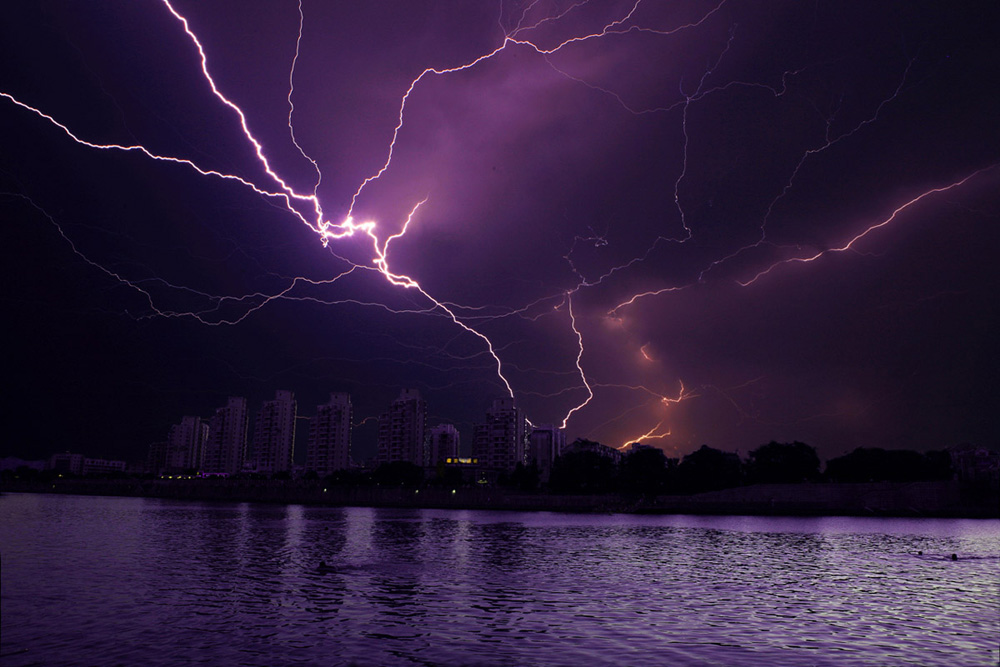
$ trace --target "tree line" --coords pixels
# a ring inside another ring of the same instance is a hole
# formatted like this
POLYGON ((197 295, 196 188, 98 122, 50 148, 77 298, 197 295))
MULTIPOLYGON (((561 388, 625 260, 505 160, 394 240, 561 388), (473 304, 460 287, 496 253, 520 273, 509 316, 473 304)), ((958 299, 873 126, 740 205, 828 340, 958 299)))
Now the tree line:
MULTIPOLYGON (((821 473, 821 462, 814 448, 802 442, 782 443, 773 441, 751 451, 745 460, 735 453, 722 451, 705 445, 680 459, 667 457, 661 449, 641 448, 626 454, 617 465, 610 459, 591 451, 571 452, 559 457, 554 463, 547 486, 552 491, 566 493, 638 493, 651 495, 696 493, 752 484, 818 482, 867 482, 890 481, 901 482, 947 480, 953 475, 949 454, 945 451, 886 450, 879 448, 859 448, 847 454, 827 461, 821 473)), ((533 480, 529 465, 520 476, 516 470, 509 481, 524 488, 533 488, 533 480)))
MULTIPOLYGON (((763 483, 915 481, 949 480, 953 475, 949 454, 945 451, 886 450, 879 448, 859 448, 848 454, 827 461, 823 471, 815 448, 801 442, 781 443, 773 441, 751 451, 745 460, 735 453, 722 451, 705 445, 682 458, 668 458, 661 449, 649 447, 635 448, 617 462, 594 451, 569 451, 556 458, 546 482, 536 464, 518 464, 514 470, 500 475, 496 482, 498 486, 525 491, 547 490, 555 493, 590 494, 617 493, 651 495, 688 494, 763 483)), ((381 465, 373 471, 338 471, 324 478, 329 484, 419 487, 425 485, 454 487, 463 485, 461 472, 453 468, 441 468, 433 472, 407 462, 396 462, 381 465)))
MULTIPOLYGON (((495 482, 498 486, 525 491, 546 491, 570 494, 599 494, 612 493, 654 495, 689 494, 755 484, 817 482, 903 482, 949 480, 953 474, 950 456, 946 451, 887 450, 880 448, 858 448, 847 454, 827 461, 824 470, 815 448, 801 442, 783 443, 773 441, 752 450, 744 460, 736 453, 719 450, 705 445, 681 458, 670 458, 660 449, 649 447, 634 448, 617 462, 592 448, 567 452, 556 458, 546 481, 537 466, 520 464, 512 471, 499 475, 495 482)), ((409 462, 392 462, 371 470, 340 470, 323 478, 323 483, 338 486, 380 486, 418 488, 422 486, 457 487, 469 483, 458 469, 441 466, 430 471, 409 462)), ((56 472, 21 468, 16 471, 4 471, 0 477, 44 481, 56 476, 56 472)), ((265 480, 269 476, 244 472, 239 478, 265 480)), ((273 474, 269 479, 293 481, 288 472, 273 474)), ((311 470, 302 479, 307 482, 320 481, 320 477, 311 470)), ((123 472, 104 477, 127 477, 123 472)))

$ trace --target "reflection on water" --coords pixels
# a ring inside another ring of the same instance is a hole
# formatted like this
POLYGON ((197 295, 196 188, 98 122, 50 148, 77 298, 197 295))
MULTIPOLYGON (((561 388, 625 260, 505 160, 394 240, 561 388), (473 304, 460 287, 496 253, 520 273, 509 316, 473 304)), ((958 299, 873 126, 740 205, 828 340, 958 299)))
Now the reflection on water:
POLYGON ((158 500, 10 494, 0 497, 0 544, 2 563, 2 635, 0 653, 3 665, 177 664, 184 663, 271 665, 514 664, 997 665, 1000 630, 1000 521, 829 518, 661 517, 205 504, 158 500))

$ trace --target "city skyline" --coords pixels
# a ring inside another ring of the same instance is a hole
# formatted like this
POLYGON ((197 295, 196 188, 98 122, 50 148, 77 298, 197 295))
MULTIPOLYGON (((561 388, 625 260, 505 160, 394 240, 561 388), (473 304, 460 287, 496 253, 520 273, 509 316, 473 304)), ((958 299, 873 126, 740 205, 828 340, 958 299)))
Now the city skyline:
POLYGON ((229 5, 154 1, 93 7, 88 3, 39 3, 13 9, 0 48, 8 67, 0 79, 0 207, 5 217, 5 303, 15 344, 5 405, 16 425, 2 452, 26 457, 76 446, 110 458, 135 458, 184 414, 210 420, 221 396, 244 396, 254 405, 287 386, 302 406, 322 405, 332 389, 352 396, 358 446, 377 441, 377 418, 403 387, 416 388, 431 407, 426 420, 453 422, 469 447, 486 405, 506 395, 532 419, 614 447, 639 439, 680 457, 703 445, 743 452, 771 440, 807 442, 829 459, 860 446, 929 450, 969 441, 993 447, 1000 440, 996 301, 1000 168, 999 103, 989 84, 999 73, 995 4, 848 6, 719 2, 663 5, 647 1, 566 4, 322 8, 293 2, 240 12, 229 5))
POLYGON ((330 392, 329 401, 315 407, 313 416, 299 413, 294 391, 276 389, 273 399, 263 400, 255 411, 249 410, 246 398, 231 396, 207 418, 188 414, 169 427, 166 440, 152 442, 142 457, 150 471, 203 471, 211 474, 242 472, 272 474, 300 468, 324 475, 376 461, 380 464, 402 461, 429 467, 447 459, 470 455, 479 459, 486 467, 512 471, 517 463, 528 464, 532 458, 548 467, 566 444, 564 431, 552 425, 532 425, 510 399, 495 399, 473 426, 475 435, 463 451, 459 429, 452 422, 437 420, 432 424, 427 421, 427 404, 415 389, 404 389, 379 417, 381 425, 377 442, 358 445, 354 435, 352 399, 348 393, 330 392), (537 434, 543 434, 549 450, 540 456, 528 441, 537 434), (306 427, 296 436, 298 419, 306 422, 306 427))

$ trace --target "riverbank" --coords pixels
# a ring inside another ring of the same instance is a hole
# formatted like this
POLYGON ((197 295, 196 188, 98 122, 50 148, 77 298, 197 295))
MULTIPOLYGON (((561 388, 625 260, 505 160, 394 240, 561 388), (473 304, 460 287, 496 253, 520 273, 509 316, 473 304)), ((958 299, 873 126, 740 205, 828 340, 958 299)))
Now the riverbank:
POLYGON ((452 509, 489 509, 513 511, 594 512, 733 515, 945 517, 960 518, 1000 518, 1000 502, 995 491, 973 489, 953 481, 900 483, 888 482, 848 484, 820 483, 755 485, 697 494, 642 497, 615 494, 601 495, 568 495, 537 492, 529 493, 494 487, 476 488, 389 488, 374 486, 341 487, 325 486, 320 482, 206 479, 177 480, 107 479, 65 478, 48 481, 5 480, 0 491, 16 492, 145 497, 184 500, 298 504, 332 506, 441 508, 452 509))

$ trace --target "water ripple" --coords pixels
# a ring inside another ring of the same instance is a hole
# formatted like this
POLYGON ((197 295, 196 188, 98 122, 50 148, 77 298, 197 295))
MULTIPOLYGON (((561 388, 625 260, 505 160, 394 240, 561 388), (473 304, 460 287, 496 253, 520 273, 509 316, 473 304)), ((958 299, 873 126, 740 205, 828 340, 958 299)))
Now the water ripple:
POLYGON ((154 500, 10 494, 0 498, 0 543, 3 547, 1 656, 5 665, 177 664, 492 665, 527 664, 740 665, 996 665, 1000 618, 1000 521, 587 516, 458 511, 346 509, 204 504, 154 500))

